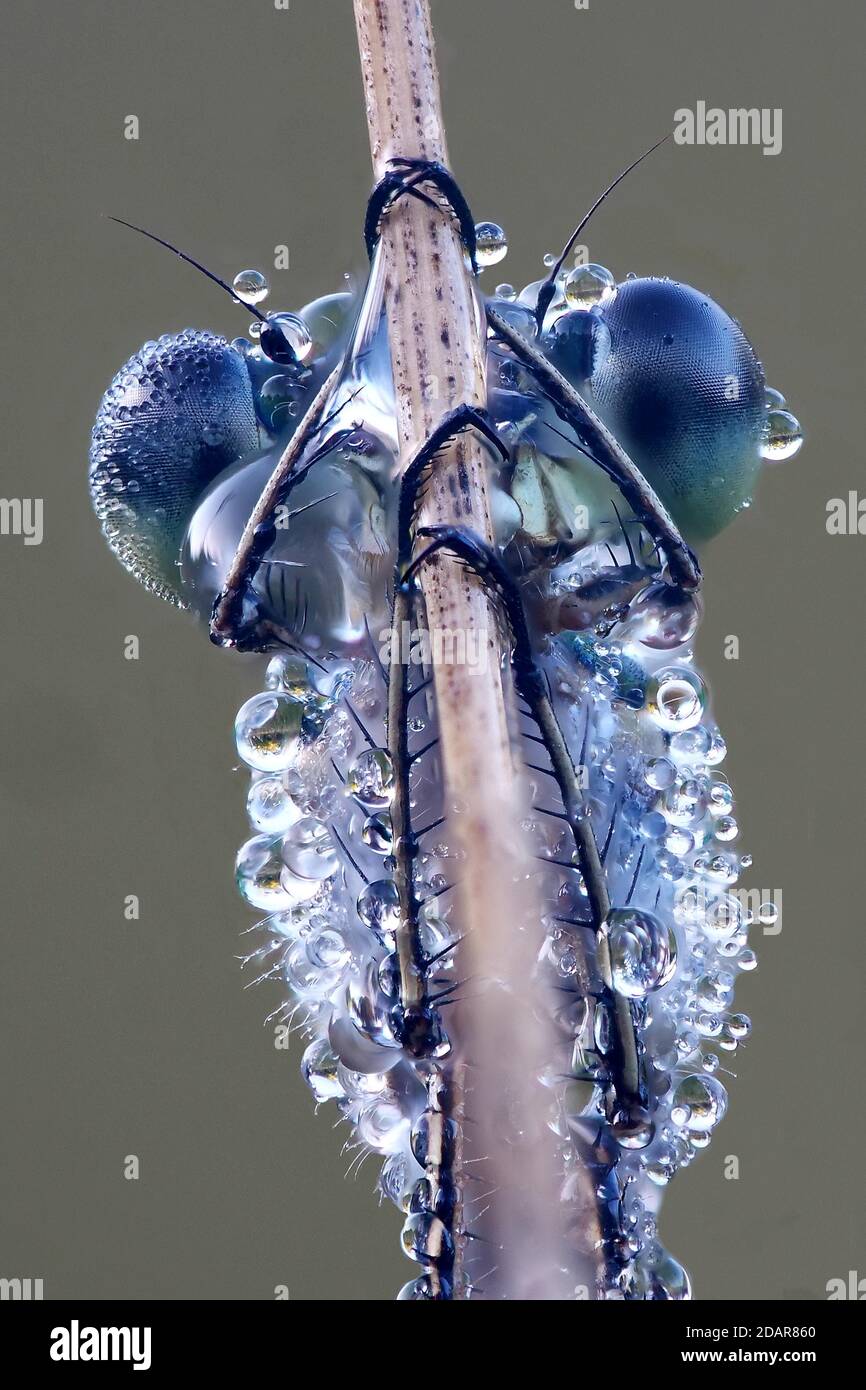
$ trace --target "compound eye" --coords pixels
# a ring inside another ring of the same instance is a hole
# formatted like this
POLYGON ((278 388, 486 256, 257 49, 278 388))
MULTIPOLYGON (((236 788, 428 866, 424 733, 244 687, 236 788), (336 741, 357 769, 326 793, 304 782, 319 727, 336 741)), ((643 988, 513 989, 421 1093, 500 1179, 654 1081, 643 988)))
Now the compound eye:
POLYGON ((189 329, 144 345, 118 372, 100 404, 92 434, 90 454, 90 487, 93 504, 109 545, 126 569, 149 590, 181 607, 187 606, 178 566, 181 542, 195 504, 209 483, 225 468, 258 447, 259 439, 251 383, 243 357, 221 337, 207 332, 189 329))
POLYGON ((610 349, 595 365, 590 380, 594 405, 669 509, 688 539, 705 540, 724 528, 749 500, 759 471, 765 416, 763 370, 740 325, 705 295, 685 285, 662 279, 633 279, 619 285, 616 296, 603 312, 610 334, 610 349))

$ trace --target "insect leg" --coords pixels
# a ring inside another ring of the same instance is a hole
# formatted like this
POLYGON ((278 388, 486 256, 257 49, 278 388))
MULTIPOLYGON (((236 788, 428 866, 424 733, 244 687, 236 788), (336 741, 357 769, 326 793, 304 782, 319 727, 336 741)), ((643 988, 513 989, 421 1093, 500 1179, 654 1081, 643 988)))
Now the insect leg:
POLYGON ((403 577, 405 584, 436 551, 446 548, 466 563, 486 586, 496 593, 506 617, 512 640, 512 667, 518 692, 529 706, 548 752, 574 842, 592 913, 597 945, 596 955, 610 1012, 614 1039, 611 1063, 617 1106, 626 1122, 636 1121, 645 1099, 634 1019, 628 999, 614 991, 606 922, 611 907, 605 875, 594 832, 584 805, 572 759, 555 714, 545 682, 534 656, 528 625, 519 590, 496 552, 473 533, 457 526, 424 528, 420 534, 430 537, 430 544, 415 558, 403 577))
POLYGON ((323 410, 341 372, 342 364, 338 364, 323 383, 284 450, 247 522, 223 587, 214 604, 210 624, 210 638, 216 645, 227 647, 244 645, 247 640, 254 640, 244 627, 243 606, 249 583, 266 546, 262 547, 263 527, 268 527, 276 507, 287 483, 300 463, 304 451, 319 427, 323 410))
POLYGON ((537 348, 512 327, 498 312, 487 305, 487 319, 495 334, 508 346, 550 398, 558 414, 570 424, 580 440, 588 446, 594 460, 615 483, 648 533, 664 550, 672 577, 682 588, 691 591, 697 590, 701 582, 701 572, 698 560, 682 536, 669 513, 653 489, 613 435, 581 396, 537 348))
POLYGON ((402 577, 411 556, 415 516, 422 479, 441 448, 466 428, 476 428, 505 458, 508 454, 484 411, 465 402, 445 415, 405 469, 402 477, 398 508, 397 564, 395 576, 390 674, 388 680, 388 743, 394 769, 395 787, 391 810, 396 883, 400 905, 400 923, 396 935, 400 977, 403 1043, 413 1055, 421 1055, 439 1042, 440 1030, 434 1014, 426 1000, 426 965, 419 942, 418 921, 419 904, 415 893, 413 865, 417 852, 417 838, 412 829, 409 792, 408 705, 409 701, 407 653, 402 652, 400 637, 411 620, 414 606, 412 588, 402 577))
POLYGON ((473 272, 477 273, 475 222, 467 201, 453 175, 443 164, 431 160, 397 157, 388 162, 394 166, 375 187, 368 204, 364 230, 365 242, 370 257, 378 241, 381 217, 402 195, 418 196, 435 207, 431 199, 420 193, 418 185, 422 183, 430 184, 438 191, 457 220, 464 246, 470 258, 473 272))

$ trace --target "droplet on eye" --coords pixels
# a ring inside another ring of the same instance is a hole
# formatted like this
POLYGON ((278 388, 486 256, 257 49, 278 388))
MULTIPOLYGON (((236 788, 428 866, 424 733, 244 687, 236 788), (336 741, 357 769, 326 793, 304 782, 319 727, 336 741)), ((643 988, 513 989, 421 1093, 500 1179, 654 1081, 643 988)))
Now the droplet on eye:
POLYGON ((249 304, 257 305, 268 297, 270 289, 268 281, 262 272, 253 269, 239 271, 233 280, 232 287, 238 299, 249 304))
POLYGON ((765 427, 761 445, 761 456, 768 461, 775 462, 787 461, 798 453, 802 445, 804 436, 799 422, 793 414, 786 410, 778 409, 770 409, 767 414, 765 427))
POLYGON ((475 227, 476 241, 476 257, 479 268, 491 266, 496 264, 503 260, 507 253, 508 247, 506 235, 502 227, 495 223, 487 221, 478 223, 475 227))

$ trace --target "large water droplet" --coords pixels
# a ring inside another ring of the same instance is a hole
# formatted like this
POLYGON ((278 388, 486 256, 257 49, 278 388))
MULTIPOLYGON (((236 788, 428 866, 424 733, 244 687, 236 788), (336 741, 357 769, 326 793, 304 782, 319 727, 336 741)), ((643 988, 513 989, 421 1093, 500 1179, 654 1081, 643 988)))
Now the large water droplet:
POLYGON ((671 1117, 674 1123, 685 1123, 689 1129, 699 1132, 710 1132, 724 1116, 727 1108, 727 1094, 720 1082, 713 1076, 695 1074, 682 1079, 674 1092, 671 1117))
POLYGON ((384 809, 389 805, 393 797, 394 773, 392 761, 386 748, 367 749, 360 754, 348 771, 346 784, 349 791, 365 805, 373 809, 384 809))
POLYGON ((494 222, 479 222, 475 227, 476 239, 476 258, 479 268, 495 265, 503 260, 508 250, 507 239, 503 228, 494 222))
POLYGON ((268 835, 259 835, 252 838, 241 847, 236 860, 236 883, 241 894, 251 906, 264 911, 275 911, 290 905, 290 900, 283 889, 281 882, 282 861, 279 852, 279 842, 268 835))
POLYGON ((362 922, 377 934, 380 940, 389 942, 399 923, 399 898, 396 886, 392 880, 379 880, 367 885, 359 897, 357 903, 357 911, 362 922))
POLYGON ((237 297, 247 303, 256 305, 263 301, 269 294, 269 284, 263 273, 255 269, 247 269, 239 272, 233 279, 232 287, 237 297))
POLYGON ((698 598, 673 585, 663 582, 657 582, 650 585, 636 598, 631 607, 628 629, 629 635, 653 650, 671 650, 690 641, 697 629, 702 614, 698 598))
POLYGON ((303 817, 290 828, 283 841, 282 848, 283 863, 297 878, 323 881, 333 876, 338 866, 336 847, 328 827, 313 817, 303 817))
POLYGON ((312 351, 312 339, 306 324, 299 315, 287 311, 268 315, 267 323, 261 327, 260 342, 262 350, 271 361, 288 365, 305 361, 312 351))
POLYGON ((803 442, 803 433, 799 422, 794 415, 785 410, 771 409, 767 414, 761 449, 762 458, 772 462, 779 462, 787 460, 797 454, 803 442))
POLYGON ((687 1301, 691 1299, 691 1287, 688 1275, 683 1267, 664 1249, 657 1247, 653 1251, 640 1254, 633 1263, 631 1275, 631 1289, 635 1298, 647 1301, 687 1301))
POLYGON ((665 669, 655 674, 647 685, 647 705, 656 722, 664 729, 673 732, 691 728, 700 722, 706 706, 706 689, 700 676, 689 668, 679 667, 665 669))
POLYGON ((361 836, 364 844, 375 853, 383 855, 390 854, 392 850, 393 836, 391 821, 389 814, 373 814, 366 819, 362 827, 361 836))
POLYGON ((251 823, 256 830, 275 836, 282 834, 300 817, 300 812, 287 791, 281 775, 260 777, 251 784, 247 800, 247 812, 251 823))
POLYGON ((303 1055, 301 1063, 302 1076, 313 1092, 317 1102, 323 1102, 330 1099, 337 1099, 343 1095, 343 1089, 337 1075, 338 1061, 326 1039, 318 1039, 309 1045, 303 1055))
POLYGON ((614 908, 609 912, 606 923, 608 935, 613 986, 618 992, 630 998, 642 999, 651 991, 661 988, 672 979, 676 968, 676 940, 671 930, 653 913, 633 908, 614 908))
POLYGON ((616 292, 616 282, 611 272, 601 265, 591 263, 577 267, 569 273, 564 282, 564 294, 571 308, 587 310, 601 304, 612 300, 616 292))
POLYGON ((235 732, 238 754, 248 766, 260 771, 282 771, 290 766, 300 742, 304 705, 290 695, 274 692, 255 695, 242 706, 235 720, 235 732))

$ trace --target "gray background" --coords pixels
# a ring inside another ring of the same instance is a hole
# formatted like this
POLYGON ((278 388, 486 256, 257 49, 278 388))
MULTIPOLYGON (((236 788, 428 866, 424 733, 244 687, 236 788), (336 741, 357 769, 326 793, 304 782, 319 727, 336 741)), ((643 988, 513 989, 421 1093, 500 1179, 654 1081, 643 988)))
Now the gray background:
MULTIPOLYGON (((315 1116, 292 1054, 278 1053, 261 1021, 277 1000, 275 988, 244 991, 235 959, 248 916, 232 889, 232 858, 244 834, 245 777, 233 769, 232 718, 258 681, 254 661, 215 651, 192 622, 142 592, 107 553, 87 501, 85 462, 91 417, 112 373, 143 340, 190 324, 238 334, 246 317, 182 263, 99 217, 109 211, 167 234, 227 277, 244 265, 271 267, 275 243, 290 245, 291 271, 274 274, 277 307, 296 307, 362 268, 360 227, 370 174, 349 0, 297 0, 282 14, 267 0, 18 0, 4 15, 3 495, 45 498, 44 544, 0 536, 3 885, 0 1276, 44 1277, 46 1297, 268 1298, 284 1282, 294 1298, 388 1298, 411 1272, 398 1250, 398 1213, 376 1208, 373 1161, 352 1184, 327 1111, 315 1116), (127 893, 141 895, 141 921, 123 920, 127 893), (141 661, 123 660, 123 637, 140 636, 141 661), (140 1157, 141 1181, 123 1180, 124 1155, 140 1157), (141 117, 140 141, 122 138, 127 113, 141 117)), ((826 1280, 866 1265, 858 1192, 864 1129, 861 1035, 863 760, 862 538, 825 534, 826 501, 861 485, 862 7, 801 0, 595 0, 581 13, 567 0, 433 0, 452 160, 477 215, 503 221, 513 249, 487 278, 526 283, 606 181, 693 103, 784 108, 784 150, 666 148, 627 181, 593 223, 590 251, 617 273, 667 273, 705 289, 741 319, 810 435, 799 460, 766 473, 754 507, 705 553, 707 608, 699 649, 724 731, 755 885, 784 891, 783 933, 757 941, 761 966, 737 994, 755 1022, 723 1129, 710 1150, 667 1192, 662 1231, 706 1298, 823 1297, 826 1280), (724 635, 740 636, 740 661, 723 659, 724 635), (740 1157, 740 1181, 723 1179, 725 1155, 740 1157)))

